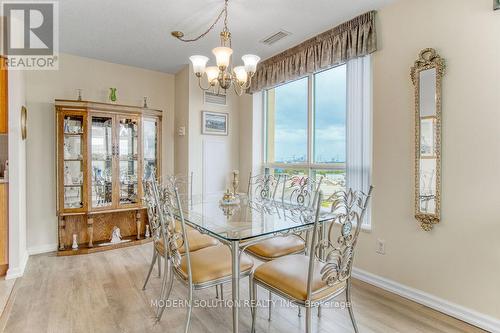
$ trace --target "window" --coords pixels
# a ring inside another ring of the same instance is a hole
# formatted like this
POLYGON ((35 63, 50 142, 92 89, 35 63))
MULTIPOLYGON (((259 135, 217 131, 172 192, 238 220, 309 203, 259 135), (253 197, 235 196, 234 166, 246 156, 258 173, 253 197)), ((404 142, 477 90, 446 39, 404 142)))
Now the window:
POLYGON ((308 78, 305 78, 271 89, 267 91, 267 115, 268 133, 267 137, 268 141, 268 160, 279 163, 303 163, 307 161, 308 143, 307 137, 308 107, 308 78))
POLYGON ((314 137, 314 162, 323 164, 336 163, 345 163, 346 159, 346 65, 342 65, 334 68, 314 75, 314 129, 313 133, 314 137))
MULTIPOLYGON (((265 166, 266 171, 276 175, 282 173, 297 175, 306 175, 318 180, 323 177, 322 187, 325 197, 346 186, 367 192, 370 184, 371 160, 371 69, 370 56, 349 61, 349 62, 267 90, 264 94, 265 115, 264 146, 265 166)), ((365 223, 369 226, 369 213, 365 223)))

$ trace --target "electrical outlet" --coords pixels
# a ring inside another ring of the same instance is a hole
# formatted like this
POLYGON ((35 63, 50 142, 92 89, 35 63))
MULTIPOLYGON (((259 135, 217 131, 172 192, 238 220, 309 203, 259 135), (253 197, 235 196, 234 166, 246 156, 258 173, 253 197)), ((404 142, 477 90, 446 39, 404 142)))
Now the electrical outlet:
POLYGON ((379 239, 377 239, 377 248, 376 253, 377 253, 381 255, 385 255, 385 240, 379 239))

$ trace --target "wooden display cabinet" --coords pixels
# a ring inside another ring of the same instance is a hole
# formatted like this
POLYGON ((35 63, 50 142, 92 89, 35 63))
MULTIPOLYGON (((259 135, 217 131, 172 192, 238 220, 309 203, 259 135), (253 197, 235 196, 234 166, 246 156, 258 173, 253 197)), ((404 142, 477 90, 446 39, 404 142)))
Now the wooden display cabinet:
POLYGON ((162 111, 131 106, 84 101, 56 100, 55 104, 57 123, 57 212, 59 223, 59 255, 66 255, 88 253, 132 245, 149 241, 144 235, 147 218, 142 202, 142 180, 154 173, 156 177, 160 176, 161 146, 161 119, 162 111), (128 241, 116 244, 108 244, 114 226, 120 227, 122 238, 128 241), (75 233, 79 244, 78 249, 72 249, 73 237, 75 233))

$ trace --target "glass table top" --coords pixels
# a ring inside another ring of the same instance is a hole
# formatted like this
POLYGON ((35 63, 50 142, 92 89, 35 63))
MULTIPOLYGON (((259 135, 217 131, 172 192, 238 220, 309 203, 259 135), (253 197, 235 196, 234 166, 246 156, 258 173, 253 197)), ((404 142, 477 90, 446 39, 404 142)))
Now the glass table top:
MULTIPOLYGON (((244 194, 239 194, 239 204, 227 205, 221 204, 222 193, 210 195, 194 197, 191 202, 181 205, 186 223, 218 238, 229 241, 241 241, 277 233, 293 232, 312 227, 314 223, 314 209, 284 204, 280 201, 261 201, 251 200, 244 194)), ((329 211, 321 211, 319 222, 331 221, 335 215, 329 211)))

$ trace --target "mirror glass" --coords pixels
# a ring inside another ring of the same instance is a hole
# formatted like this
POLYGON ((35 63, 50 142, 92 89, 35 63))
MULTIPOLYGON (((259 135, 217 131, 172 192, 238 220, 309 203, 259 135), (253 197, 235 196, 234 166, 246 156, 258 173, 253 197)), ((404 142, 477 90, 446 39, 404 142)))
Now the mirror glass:
POLYGON ((436 214, 436 157, 436 117, 436 69, 432 68, 419 72, 419 86, 420 94, 419 98, 420 110, 420 151, 419 198, 420 213, 436 214))
POLYGON ((440 57, 434 49, 429 48, 421 51, 411 70, 411 76, 415 90, 415 149, 415 217, 425 231, 431 230, 434 224, 440 223, 441 189, 441 99, 441 87, 445 66, 444 60, 440 57))

